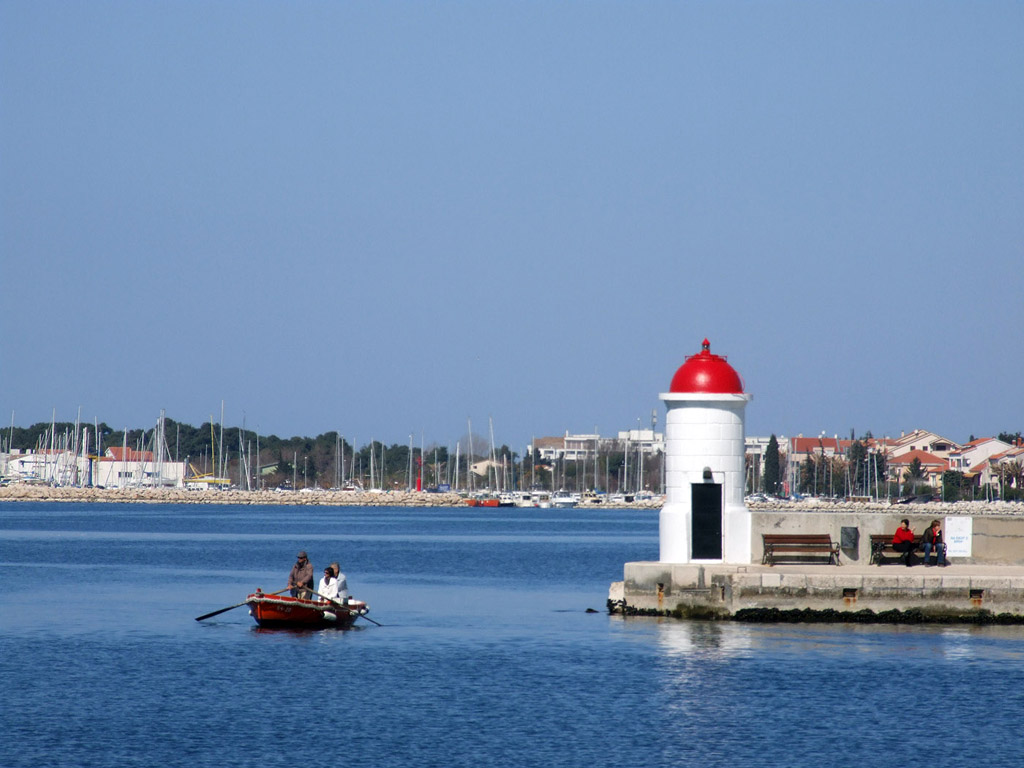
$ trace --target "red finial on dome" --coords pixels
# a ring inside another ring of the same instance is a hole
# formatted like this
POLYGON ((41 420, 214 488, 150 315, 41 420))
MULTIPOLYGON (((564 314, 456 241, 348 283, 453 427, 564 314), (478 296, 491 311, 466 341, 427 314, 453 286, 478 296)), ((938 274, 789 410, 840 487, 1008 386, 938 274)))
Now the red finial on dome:
POLYGON ((743 382, 739 375, 727 361, 726 357, 710 353, 710 342, 705 338, 702 343, 700 353, 687 357, 683 365, 676 371, 671 383, 670 392, 681 393, 743 394, 743 382))

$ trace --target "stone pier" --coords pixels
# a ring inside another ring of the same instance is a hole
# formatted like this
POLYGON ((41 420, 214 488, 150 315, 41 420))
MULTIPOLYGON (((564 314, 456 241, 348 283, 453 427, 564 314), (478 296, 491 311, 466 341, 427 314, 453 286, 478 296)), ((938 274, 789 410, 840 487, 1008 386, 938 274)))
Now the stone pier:
POLYGON ((653 614, 708 618, 734 618, 744 613, 780 611, 810 611, 837 614, 863 612, 914 612, 928 620, 968 620, 982 614, 1024 617, 1024 505, 1000 505, 998 511, 980 506, 948 506, 935 504, 918 507, 891 506, 885 509, 841 508, 827 511, 795 508, 754 512, 750 544, 754 562, 748 564, 637 562, 625 563, 622 581, 611 584, 608 610, 630 614, 653 614), (939 519, 945 531, 949 526, 970 532, 957 544, 959 555, 950 548, 950 567, 907 566, 890 560, 881 565, 871 564, 870 535, 892 533, 902 517, 908 517, 915 532, 926 528, 931 519, 939 519), (841 543, 840 565, 812 563, 761 565, 764 533, 802 533, 829 534, 834 542, 841 543))

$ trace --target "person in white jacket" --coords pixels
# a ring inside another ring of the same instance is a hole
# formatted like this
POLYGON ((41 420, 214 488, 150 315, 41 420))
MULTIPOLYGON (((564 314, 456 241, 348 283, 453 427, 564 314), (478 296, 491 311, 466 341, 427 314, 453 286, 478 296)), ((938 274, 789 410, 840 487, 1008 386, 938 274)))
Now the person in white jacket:
POLYGON ((335 580, 335 595, 336 599, 343 601, 350 597, 347 584, 347 580, 344 574, 340 572, 340 566, 338 562, 334 562, 329 566, 332 570, 335 580))
POLYGON ((328 601, 338 599, 338 580, 335 578, 333 566, 327 566, 324 571, 324 575, 321 579, 317 591, 322 601, 328 601))

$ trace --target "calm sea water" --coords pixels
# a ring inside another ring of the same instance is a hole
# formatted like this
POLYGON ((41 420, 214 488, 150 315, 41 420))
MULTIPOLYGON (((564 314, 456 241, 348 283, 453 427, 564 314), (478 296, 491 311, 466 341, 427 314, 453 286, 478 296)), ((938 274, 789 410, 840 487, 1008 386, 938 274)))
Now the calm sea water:
POLYGON ((0 766, 321 766, 343 762, 389 766, 864 766, 904 764, 1007 766, 1024 763, 1021 732, 1024 691, 1024 631, 1020 628, 743 625, 610 617, 603 611, 609 582, 620 579, 624 561, 657 558, 657 512, 606 511, 0 504, 0 766), (318 576, 329 561, 340 560, 354 595, 368 601, 381 628, 361 621, 352 631, 259 632, 243 607, 198 624, 193 617, 242 601, 253 588, 282 589, 297 549, 308 549, 318 576))

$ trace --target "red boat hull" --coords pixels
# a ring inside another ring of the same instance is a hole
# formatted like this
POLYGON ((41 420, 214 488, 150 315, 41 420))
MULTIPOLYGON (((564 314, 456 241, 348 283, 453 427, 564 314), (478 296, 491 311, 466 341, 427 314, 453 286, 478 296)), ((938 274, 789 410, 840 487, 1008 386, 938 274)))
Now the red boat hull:
POLYGON ((473 507, 496 507, 500 506, 499 499, 495 498, 471 498, 466 500, 466 505, 473 507))
POLYGON ((344 629, 350 627, 358 616, 367 612, 368 608, 364 602, 351 600, 344 606, 280 595, 270 595, 259 592, 248 595, 247 601, 251 615, 261 628, 300 629, 344 629))

